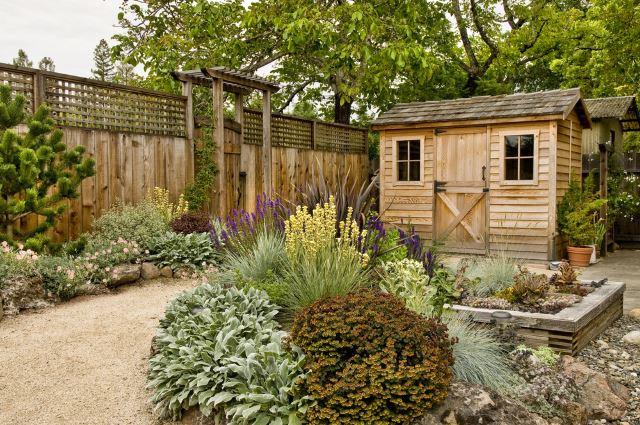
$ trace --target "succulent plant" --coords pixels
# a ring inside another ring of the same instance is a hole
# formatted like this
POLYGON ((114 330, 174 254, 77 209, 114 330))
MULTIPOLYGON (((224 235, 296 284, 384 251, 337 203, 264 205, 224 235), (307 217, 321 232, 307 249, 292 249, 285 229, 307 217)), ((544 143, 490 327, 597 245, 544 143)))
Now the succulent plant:
POLYGON ((514 277, 515 283, 511 286, 499 292, 496 296, 504 299, 512 303, 532 305, 545 296, 549 287, 546 275, 540 274, 535 274, 530 272, 526 267, 518 266, 518 272, 514 277))

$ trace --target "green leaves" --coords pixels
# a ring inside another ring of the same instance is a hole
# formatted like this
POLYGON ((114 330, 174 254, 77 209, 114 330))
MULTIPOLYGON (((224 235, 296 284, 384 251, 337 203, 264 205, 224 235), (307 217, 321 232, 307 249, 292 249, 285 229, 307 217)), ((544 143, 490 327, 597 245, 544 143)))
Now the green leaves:
POLYGON ((168 232, 155 238, 149 245, 149 249, 152 254, 149 259, 154 262, 160 267, 169 266, 173 269, 186 268, 197 270, 216 263, 220 254, 215 250, 207 233, 202 233, 180 234, 172 232, 168 232))
POLYGON ((62 132, 54 129, 48 108, 42 106, 37 109, 32 117, 25 117, 25 98, 19 95, 12 99, 10 86, 0 86, 0 199, 0 232, 8 239, 18 238, 25 241, 27 246, 42 248, 47 241, 44 233, 52 227, 63 210, 57 206, 63 200, 78 197, 78 188, 83 179, 94 174, 94 160, 84 157, 84 150, 76 148, 68 151, 62 139, 62 132), (19 233, 13 224, 21 215, 31 213, 45 218, 38 226, 24 233, 19 233), (26 121, 29 132, 23 135, 15 133, 11 128, 26 121))
POLYGON ((205 416, 224 411, 230 424, 299 424, 309 402, 307 398, 297 396, 297 381, 303 377, 302 370, 303 356, 297 351, 287 352, 282 348, 285 334, 274 319, 277 311, 263 292, 252 289, 242 290, 233 287, 225 288, 216 284, 206 284, 180 296, 169 305, 156 336, 157 354, 150 360, 149 387, 154 389, 153 401, 164 416, 179 418, 184 410, 197 404, 205 416))

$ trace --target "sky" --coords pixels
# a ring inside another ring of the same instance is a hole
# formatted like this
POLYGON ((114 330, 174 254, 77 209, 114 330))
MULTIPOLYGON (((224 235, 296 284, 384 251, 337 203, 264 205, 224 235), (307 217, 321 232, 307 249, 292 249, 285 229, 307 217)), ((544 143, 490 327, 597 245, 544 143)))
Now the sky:
POLYGON ((90 76, 93 59, 93 50, 101 38, 109 39, 118 30, 115 26, 120 0, 0 0, 0 62, 11 63, 20 48, 24 49, 36 67, 42 57, 47 56, 52 57, 58 72, 80 76, 90 76))

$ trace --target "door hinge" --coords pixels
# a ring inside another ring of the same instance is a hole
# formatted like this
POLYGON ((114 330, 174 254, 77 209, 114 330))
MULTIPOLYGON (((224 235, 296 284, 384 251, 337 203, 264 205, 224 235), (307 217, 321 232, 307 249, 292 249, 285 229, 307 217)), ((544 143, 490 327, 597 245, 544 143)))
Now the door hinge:
POLYGON ((443 187, 446 185, 446 182, 436 181, 434 181, 435 191, 436 192, 445 192, 447 188, 443 187))
POLYGON ((483 190, 484 194, 485 193, 489 192, 489 188, 488 187, 484 187, 483 190))

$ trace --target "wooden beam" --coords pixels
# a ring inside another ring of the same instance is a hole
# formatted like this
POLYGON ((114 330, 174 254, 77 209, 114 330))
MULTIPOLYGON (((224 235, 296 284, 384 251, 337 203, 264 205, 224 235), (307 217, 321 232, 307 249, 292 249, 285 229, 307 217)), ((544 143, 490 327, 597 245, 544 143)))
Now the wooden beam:
MULTIPOLYGON (((603 199, 607 199, 608 195, 608 153, 607 144, 599 144, 600 159, 599 166, 599 180, 600 197, 603 199)), ((607 231, 604 236, 600 249, 600 253, 603 257, 607 256, 608 242, 608 237, 607 237, 609 225, 608 220, 608 210, 606 202, 601 208, 600 215, 603 220, 604 220, 607 231)))
POLYGON ((217 211, 221 218, 226 215, 226 195, 225 178, 226 174, 224 156, 224 108, 223 85, 223 80, 215 77, 212 84, 212 106, 213 114, 212 119, 213 133, 213 137, 217 147, 215 156, 215 160, 218 170, 216 177, 217 199, 217 211))
POLYGON ((186 135, 189 140, 193 140, 194 134, 194 127, 193 104, 193 100, 192 93, 193 83, 189 81, 185 82, 182 82, 182 95, 187 97, 186 108, 186 114, 185 118, 186 124, 186 135))
POLYGON ((263 188, 264 192, 267 196, 271 196, 272 192, 272 179, 271 170, 272 160, 271 137, 271 92, 268 90, 263 90, 263 145, 262 149, 263 153, 263 188))
POLYGON ((279 90, 278 84, 259 81, 255 79, 251 78, 233 75, 227 72, 223 72, 214 68, 206 68, 206 74, 213 78, 219 78, 236 85, 255 89, 263 91, 276 92, 279 90))

